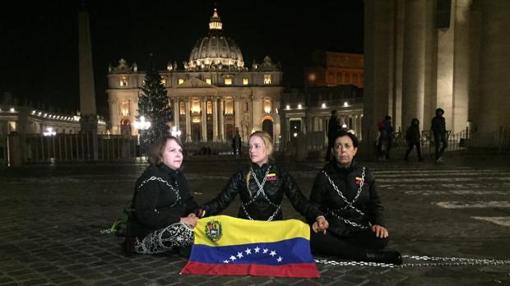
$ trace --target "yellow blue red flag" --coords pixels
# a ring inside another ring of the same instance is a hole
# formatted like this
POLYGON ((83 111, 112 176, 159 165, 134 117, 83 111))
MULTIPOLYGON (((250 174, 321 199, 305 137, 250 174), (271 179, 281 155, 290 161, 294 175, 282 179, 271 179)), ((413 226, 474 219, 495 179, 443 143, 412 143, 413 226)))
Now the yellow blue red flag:
POLYGON ((194 229, 194 242, 189 260, 180 274, 227 275, 242 275, 288 277, 313 278, 319 277, 319 273, 310 249, 310 229, 308 225, 301 221, 294 219, 268 222, 240 219, 224 215, 201 218, 194 229))

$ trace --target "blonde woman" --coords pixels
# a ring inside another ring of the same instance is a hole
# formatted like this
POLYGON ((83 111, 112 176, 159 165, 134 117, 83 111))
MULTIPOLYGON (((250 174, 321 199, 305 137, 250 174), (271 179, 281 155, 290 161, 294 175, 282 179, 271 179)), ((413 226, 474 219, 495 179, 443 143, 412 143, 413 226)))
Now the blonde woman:
POLYGON ((274 161, 270 159, 273 152, 273 145, 271 137, 268 133, 261 131, 256 131, 249 136, 249 156, 251 161, 249 165, 233 175, 221 193, 215 198, 203 206, 203 215, 207 216, 219 214, 239 195, 241 201, 241 205, 238 213, 238 217, 246 219, 267 221, 280 220, 284 218, 281 206, 284 196, 288 198, 295 209, 310 221, 314 221, 314 231, 324 231, 328 227, 327 222, 319 209, 308 201, 302 193, 295 181, 288 172, 277 165, 274 161))

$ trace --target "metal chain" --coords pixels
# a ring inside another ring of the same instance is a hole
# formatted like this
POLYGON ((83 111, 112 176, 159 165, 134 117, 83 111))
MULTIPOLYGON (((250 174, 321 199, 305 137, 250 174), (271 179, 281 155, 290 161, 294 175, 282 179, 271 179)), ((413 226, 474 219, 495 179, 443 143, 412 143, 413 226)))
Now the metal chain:
MULTIPOLYGON (((241 202, 241 207, 247 218, 251 220, 254 220, 249 214, 246 208, 246 206, 248 206, 254 203, 257 198, 261 195, 268 202, 270 206, 272 206, 276 208, 272 215, 265 221, 272 221, 276 215, 277 215, 281 208, 281 205, 277 205, 272 202, 267 196, 265 193, 264 188, 271 166, 268 166, 268 169, 267 169, 262 182, 261 184, 252 168, 250 168, 250 173, 251 175, 254 179, 258 187, 258 189, 256 193, 252 198, 251 200, 246 203, 241 202)), ((251 193, 249 189, 248 188, 248 192, 251 196, 251 193)))
POLYGON ((181 197, 178 190, 161 177, 151 176, 151 177, 143 181, 138 187, 138 189, 139 192, 143 185, 150 181, 158 181, 165 184, 165 185, 169 187, 171 191, 175 193, 176 198, 176 202, 175 202, 170 206, 174 206, 176 205, 181 201, 181 197))
MULTIPOLYGON (((333 181, 326 171, 323 171, 323 173, 326 177, 332 187, 346 204, 347 205, 340 210, 345 210, 346 208, 350 208, 357 212, 360 216, 365 216, 365 213, 352 205, 354 204, 358 199, 364 185, 366 171, 366 167, 362 167, 362 174, 361 180, 356 194, 352 201, 349 201, 343 194, 338 187, 333 181)), ((368 225, 362 225, 352 221, 344 218, 337 214, 334 210, 330 209, 329 212, 336 218, 352 226, 362 229, 366 229, 371 226, 370 222, 368 225)))
POLYGON ((442 257, 420 256, 402 255, 403 259, 407 260, 426 261, 425 263, 405 263, 401 265, 359 261, 340 261, 324 259, 315 259, 316 263, 320 264, 338 266, 364 266, 373 267, 396 268, 406 268, 429 267, 462 266, 493 265, 491 266, 500 265, 510 265, 510 259, 499 260, 491 258, 472 258, 450 257, 442 257))

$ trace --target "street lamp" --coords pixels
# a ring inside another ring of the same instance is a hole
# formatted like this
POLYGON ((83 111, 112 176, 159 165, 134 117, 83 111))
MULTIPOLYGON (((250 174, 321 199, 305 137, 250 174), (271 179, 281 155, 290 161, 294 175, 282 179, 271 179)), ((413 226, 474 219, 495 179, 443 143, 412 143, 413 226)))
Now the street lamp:
POLYGON ((146 130, 150 128, 151 126, 151 122, 146 120, 144 116, 140 116, 139 120, 136 120, 134 124, 135 127, 138 131, 138 135, 137 142, 139 146, 140 144, 140 130, 146 130))

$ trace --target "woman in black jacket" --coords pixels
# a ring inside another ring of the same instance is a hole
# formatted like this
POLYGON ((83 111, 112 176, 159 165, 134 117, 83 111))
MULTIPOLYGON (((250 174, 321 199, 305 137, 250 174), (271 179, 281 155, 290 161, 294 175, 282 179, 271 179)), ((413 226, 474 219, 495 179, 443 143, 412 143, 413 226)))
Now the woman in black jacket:
POLYGON ((311 244, 312 250, 315 254, 330 255, 352 260, 402 264, 401 255, 395 251, 380 251, 387 245, 389 233, 385 225, 382 205, 376 189, 373 175, 366 167, 356 164, 353 159, 357 152, 358 142, 356 136, 342 129, 336 135, 333 149, 334 159, 325 166, 316 177, 311 194, 310 200, 318 205, 329 223, 329 227, 326 233, 317 232, 311 234, 311 244))
POLYGON ((223 191, 215 198, 203 206, 203 211, 205 216, 215 215, 221 213, 234 199, 239 194, 241 201, 241 205, 237 216, 245 219, 269 221, 284 219, 281 206, 284 195, 289 199, 294 208, 309 220, 314 221, 316 226, 317 231, 322 231, 327 228, 327 222, 322 214, 317 207, 307 201, 294 180, 290 174, 274 163, 269 160, 273 150, 273 145, 270 135, 262 131, 256 131, 249 136, 249 154, 251 161, 250 165, 233 175, 223 191))
POLYGON ((176 137, 166 136, 154 144, 149 160, 150 164, 136 182, 132 205, 133 212, 128 221, 128 236, 126 240, 126 250, 128 254, 134 252, 140 254, 152 254, 161 253, 189 246, 193 243, 193 229, 197 220, 194 211, 198 206, 189 190, 187 182, 181 170, 183 158, 183 150, 181 142, 176 137))

